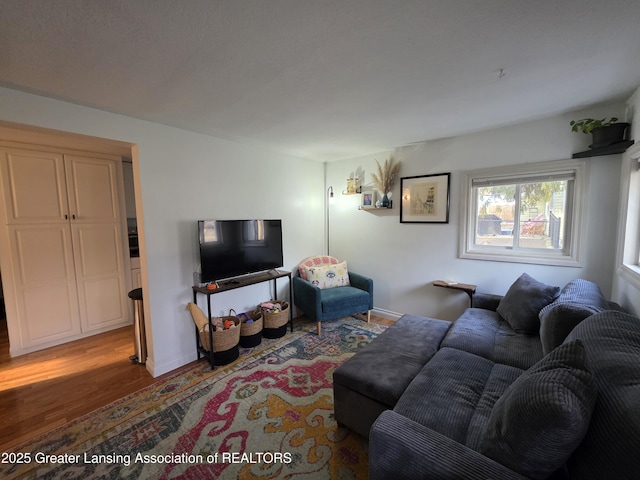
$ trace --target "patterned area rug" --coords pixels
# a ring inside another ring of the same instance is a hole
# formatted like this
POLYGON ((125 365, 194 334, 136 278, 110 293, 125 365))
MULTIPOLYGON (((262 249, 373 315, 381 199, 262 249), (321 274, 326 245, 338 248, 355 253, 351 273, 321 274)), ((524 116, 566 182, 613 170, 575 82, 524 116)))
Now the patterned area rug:
POLYGON ((0 470, 0 478, 55 479, 59 478, 142 479, 276 479, 359 479, 368 477, 368 460, 365 441, 346 429, 338 428, 333 416, 332 372, 386 327, 350 318, 324 324, 322 337, 316 336, 314 324, 275 340, 263 339, 261 345, 252 349, 241 349, 241 357, 231 364, 211 371, 204 359, 189 370, 131 395, 3 454, 0 470))

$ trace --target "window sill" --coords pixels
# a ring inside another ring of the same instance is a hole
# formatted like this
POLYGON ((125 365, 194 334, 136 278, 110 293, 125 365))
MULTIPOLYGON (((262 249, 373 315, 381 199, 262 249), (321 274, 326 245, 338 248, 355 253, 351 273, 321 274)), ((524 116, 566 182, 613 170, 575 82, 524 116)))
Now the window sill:
POLYGON ((618 267, 618 272, 622 277, 636 288, 640 290, 640 266, 636 265, 628 264, 623 264, 618 267))
POLYGON ((556 256, 558 257, 535 255, 530 255, 515 253, 506 253, 504 252, 496 253, 474 250, 470 250, 461 254, 459 258, 491 261, 545 265, 571 267, 582 267, 582 264, 574 258, 566 256, 556 256))

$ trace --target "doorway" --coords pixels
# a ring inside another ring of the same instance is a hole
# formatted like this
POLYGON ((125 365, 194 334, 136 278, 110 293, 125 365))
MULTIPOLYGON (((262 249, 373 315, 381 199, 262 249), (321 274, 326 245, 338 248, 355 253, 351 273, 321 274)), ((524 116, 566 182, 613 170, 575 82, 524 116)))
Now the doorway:
POLYGON ((0 363, 1 363, 10 357, 9 352, 8 327, 7 329, 6 313, 2 285, 1 270, 0 272, 0 363))
MULTIPOLYGON (((17 356, 89 336, 125 325, 132 320, 132 307, 126 295, 132 287, 129 254, 129 245, 127 236, 124 198, 120 192, 121 204, 120 216, 123 220, 122 237, 122 260, 125 265, 121 267, 123 276, 120 284, 124 290, 124 301, 121 308, 125 309, 120 321, 95 327, 91 325, 84 331, 75 331, 70 335, 30 343, 25 340, 25 329, 18 308, 24 309, 24 298, 14 296, 18 279, 14 277, 14 269, 10 268, 14 261, 15 255, 10 248, 8 230, 0 235, 0 264, 3 268, 5 292, 10 293, 9 301, 1 302, 3 313, 0 326, 6 333, 11 355, 17 356)), ((131 159, 133 165, 137 164, 136 149, 133 144, 87 136, 0 121, 0 147, 7 149, 20 149, 61 151, 67 155, 78 155, 74 152, 91 152, 104 156, 131 159)), ((105 305, 108 309, 110 304, 101 302, 100 289, 95 289, 85 296, 84 305, 105 305)), ((122 192, 122 174, 117 174, 117 188, 122 192)), ((5 195, 0 200, 0 208, 4 210, 5 195)), ((8 175, 2 175, 4 184, 6 189, 8 175)), ((143 276, 138 273, 140 284, 143 276)), ((84 318, 99 318, 92 315, 84 318)), ((121 237, 119 233, 112 238, 121 237)), ((46 293, 50 289, 42 289, 46 293)), ((100 234, 96 233, 93 238, 100 234)))

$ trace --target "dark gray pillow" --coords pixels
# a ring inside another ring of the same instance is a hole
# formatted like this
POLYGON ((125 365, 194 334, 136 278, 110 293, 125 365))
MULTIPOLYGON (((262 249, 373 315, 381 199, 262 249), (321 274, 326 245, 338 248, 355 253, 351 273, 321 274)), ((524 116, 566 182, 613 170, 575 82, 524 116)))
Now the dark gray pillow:
POLYGON ((540 328, 540 337, 543 349, 545 355, 562 344, 570 332, 582 321, 592 315, 601 311, 599 308, 593 306, 577 304, 572 302, 555 302, 542 309, 539 315, 541 325, 540 328))
POLYGON ((543 308, 539 314, 540 324, 540 335, 544 354, 548 353, 560 345, 575 326, 588 317, 603 310, 607 310, 612 308, 604 297, 599 287, 596 283, 583 279, 575 279, 565 286, 556 300, 543 308))
POLYGON ((496 310, 502 318, 508 322, 511 327, 516 333, 533 334, 537 333, 540 327, 539 314, 541 309, 550 303, 559 295, 560 289, 558 286, 551 286, 538 281, 524 272, 511 286, 500 302, 496 310))
POLYGON ((544 479, 563 466, 582 440, 587 431, 597 395, 595 378, 586 368, 586 356, 582 342, 576 340, 560 346, 521 375, 513 384, 509 386, 495 404, 490 415, 485 436, 480 446, 480 452, 519 473, 533 479, 544 479))

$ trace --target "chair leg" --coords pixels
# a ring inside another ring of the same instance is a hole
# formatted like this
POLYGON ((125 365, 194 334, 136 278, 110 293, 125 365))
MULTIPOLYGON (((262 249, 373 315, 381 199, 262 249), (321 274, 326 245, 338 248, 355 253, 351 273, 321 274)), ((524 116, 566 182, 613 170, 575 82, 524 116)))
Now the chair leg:
POLYGON ((317 335, 320 336, 321 336, 321 322, 317 322, 317 335))
POLYGON ((369 323, 370 322, 371 310, 368 310, 367 313, 367 323, 369 323))

